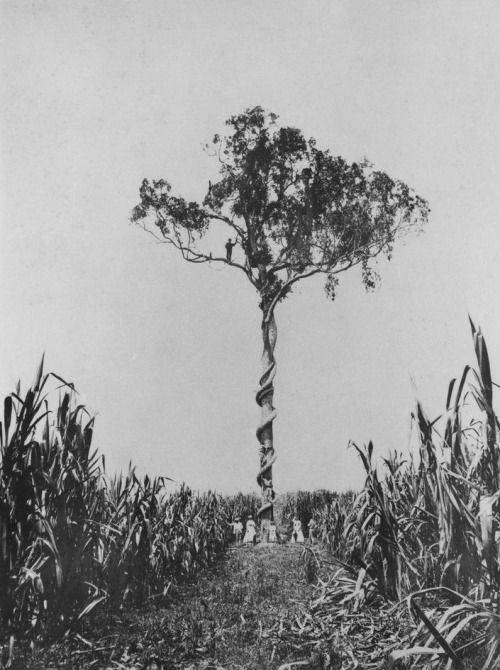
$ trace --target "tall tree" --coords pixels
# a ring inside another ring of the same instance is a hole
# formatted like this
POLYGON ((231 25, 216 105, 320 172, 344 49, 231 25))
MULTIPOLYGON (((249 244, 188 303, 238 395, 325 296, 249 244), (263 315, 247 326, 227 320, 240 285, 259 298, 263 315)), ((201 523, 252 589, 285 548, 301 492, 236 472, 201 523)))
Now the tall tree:
POLYGON ((276 363, 274 355, 277 333, 275 314, 277 305, 289 295, 297 282, 320 273, 326 275, 325 292, 330 299, 334 300, 339 274, 359 264, 363 283, 368 290, 374 288, 378 278, 369 261, 381 254, 391 257, 395 240, 414 229, 419 229, 428 218, 428 204, 405 184, 373 169, 367 161, 349 164, 343 159, 318 148, 315 139, 307 140, 297 128, 277 126, 277 115, 256 107, 230 118, 226 123, 231 131, 225 136, 215 135, 209 148, 220 164, 220 180, 209 186, 207 195, 201 204, 172 195, 170 182, 144 180, 140 189, 140 203, 134 208, 131 219, 176 249, 189 262, 227 264, 246 275, 259 294, 262 314, 262 374, 256 400, 261 409, 261 420, 257 432, 260 449, 260 467, 257 479, 262 492, 262 505, 259 511, 263 532, 267 533, 272 514, 274 497, 272 467, 276 459, 273 441, 273 421, 276 415, 273 400, 276 363), (226 246, 227 254, 217 258, 198 247, 214 222, 227 226, 231 237, 226 246), (239 248, 237 261, 232 261, 232 248, 236 243, 239 248))

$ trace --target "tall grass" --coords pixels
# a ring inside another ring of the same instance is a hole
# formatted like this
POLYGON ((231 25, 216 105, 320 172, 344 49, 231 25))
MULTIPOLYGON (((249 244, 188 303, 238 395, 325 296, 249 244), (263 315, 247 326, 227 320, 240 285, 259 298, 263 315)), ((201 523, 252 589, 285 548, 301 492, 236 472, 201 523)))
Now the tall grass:
POLYGON ((407 600, 419 625, 411 647, 400 650, 391 657, 390 668, 405 656, 414 656, 421 665, 433 668, 440 658, 447 667, 462 667, 460 658, 467 655, 480 655, 484 668, 500 668, 500 573, 499 552, 500 506, 498 420, 493 409, 493 385, 486 345, 480 330, 471 322, 477 368, 466 366, 460 378, 450 382, 444 415, 431 422, 419 403, 414 416, 419 442, 417 453, 407 457, 395 454, 384 460, 382 476, 373 461, 373 445, 362 448, 355 445, 366 473, 365 485, 352 504, 327 508, 317 513, 324 539, 341 548, 341 557, 358 570, 349 604, 358 609, 371 593, 387 601, 399 602, 407 600), (425 613, 424 602, 431 603, 425 613))
POLYGON ((165 478, 138 477, 132 467, 125 476, 107 477, 102 460, 92 448, 94 420, 79 402, 75 388, 53 373, 43 374, 43 359, 31 388, 23 396, 20 386, 4 400, 4 415, 0 428, 0 626, 3 635, 18 635, 62 633, 97 606, 118 609, 128 602, 139 603, 154 594, 166 592, 172 582, 192 577, 200 568, 214 560, 226 547, 231 538, 230 522, 235 514, 254 514, 257 502, 251 497, 240 495, 226 500, 212 492, 196 495, 185 485, 173 493, 168 493, 165 478), (49 383, 56 381, 57 387, 48 393, 49 383), (54 410, 49 401, 57 401, 54 410))
POLYGON ((261 506, 261 501, 260 496, 255 493, 245 494, 240 492, 235 495, 227 496, 224 498, 228 513, 231 519, 240 518, 243 522, 250 517, 256 520, 258 511, 261 506))
POLYGON ((319 489, 311 492, 298 490, 300 491, 290 492, 284 494, 281 512, 281 524, 291 526, 294 517, 298 518, 301 522, 304 533, 307 537, 309 521, 313 518, 315 510, 322 509, 332 504, 338 499, 338 494, 324 489, 319 489))
POLYGON ((55 375, 51 377, 61 382, 58 408, 54 415, 49 411, 46 392, 49 375, 43 375, 43 359, 32 386, 22 398, 19 383, 15 393, 4 400, 4 420, 0 426, 1 463, 0 468, 0 588, 1 592, 0 611, 3 628, 17 632, 35 628, 44 617, 67 622, 74 602, 79 604, 79 614, 95 605, 104 595, 98 587, 94 587, 97 566, 92 556, 98 551, 99 533, 95 524, 90 520, 100 502, 98 458, 91 450, 93 422, 83 407, 74 403, 74 388, 55 375))

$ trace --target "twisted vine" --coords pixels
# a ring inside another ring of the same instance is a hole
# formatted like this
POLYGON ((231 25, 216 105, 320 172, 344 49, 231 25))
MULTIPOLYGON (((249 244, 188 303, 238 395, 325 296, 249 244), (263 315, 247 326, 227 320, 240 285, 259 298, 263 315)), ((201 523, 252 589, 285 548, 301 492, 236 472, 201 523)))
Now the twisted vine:
POLYGON ((257 513, 259 519, 268 510, 273 508, 273 502, 276 496, 273 489, 272 474, 272 465, 277 459, 273 445, 272 434, 272 424, 277 414, 272 404, 274 389, 273 382, 277 368, 274 353, 277 336, 277 331, 274 316, 268 322, 263 324, 263 330, 264 348, 262 358, 264 370, 259 382, 260 388, 256 395, 256 401, 262 410, 261 421, 255 433, 260 444, 260 467, 257 477, 257 482, 261 488, 263 496, 262 504, 257 513))

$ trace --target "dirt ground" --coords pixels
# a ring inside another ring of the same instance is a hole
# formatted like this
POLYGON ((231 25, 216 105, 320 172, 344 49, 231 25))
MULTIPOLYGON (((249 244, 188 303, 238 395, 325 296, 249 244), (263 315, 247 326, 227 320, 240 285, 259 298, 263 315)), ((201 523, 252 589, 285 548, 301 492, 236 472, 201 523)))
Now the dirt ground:
POLYGON ((80 631, 71 633, 66 639, 47 648, 31 651, 28 656, 17 656, 13 669, 46 670, 59 668, 106 670, 164 670, 168 669, 197 670, 254 670, 296 667, 323 668, 325 654, 317 654, 317 646, 301 635, 307 621, 309 604, 315 594, 318 569, 312 554, 301 545, 247 545, 230 549, 225 558, 199 576, 195 583, 170 588, 164 597, 152 598, 147 606, 123 612, 118 616, 105 616, 98 613, 83 623, 80 631))

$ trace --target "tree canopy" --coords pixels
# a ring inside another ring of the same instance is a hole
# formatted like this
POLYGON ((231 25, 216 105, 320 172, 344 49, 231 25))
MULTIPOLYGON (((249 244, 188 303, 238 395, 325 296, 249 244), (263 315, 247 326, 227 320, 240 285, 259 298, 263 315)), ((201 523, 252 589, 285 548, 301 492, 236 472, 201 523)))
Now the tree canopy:
POLYGON ((368 289, 374 287, 377 278, 370 261, 381 253, 391 257, 394 241, 411 229, 418 230, 428 217, 428 204, 403 182, 391 178, 383 172, 374 170, 367 160, 350 164, 342 158, 318 148, 315 139, 307 139, 296 127, 278 127, 276 115, 256 107, 230 118, 226 123, 230 130, 228 136, 215 135, 208 148, 220 163, 220 180, 211 185, 202 203, 190 202, 173 194, 170 183, 162 179, 154 181, 144 180, 140 189, 140 203, 134 208, 131 219, 145 226, 152 220, 159 238, 177 248, 187 261, 198 263, 213 261, 229 263, 244 272, 260 294, 262 308, 266 321, 272 316, 276 304, 285 298, 299 280, 319 273, 326 274, 325 291, 330 298, 335 299, 338 274, 356 265, 361 265, 363 282, 368 289), (244 263, 229 261, 198 249, 198 241, 207 233, 213 221, 220 221, 232 229, 244 253, 244 263))

